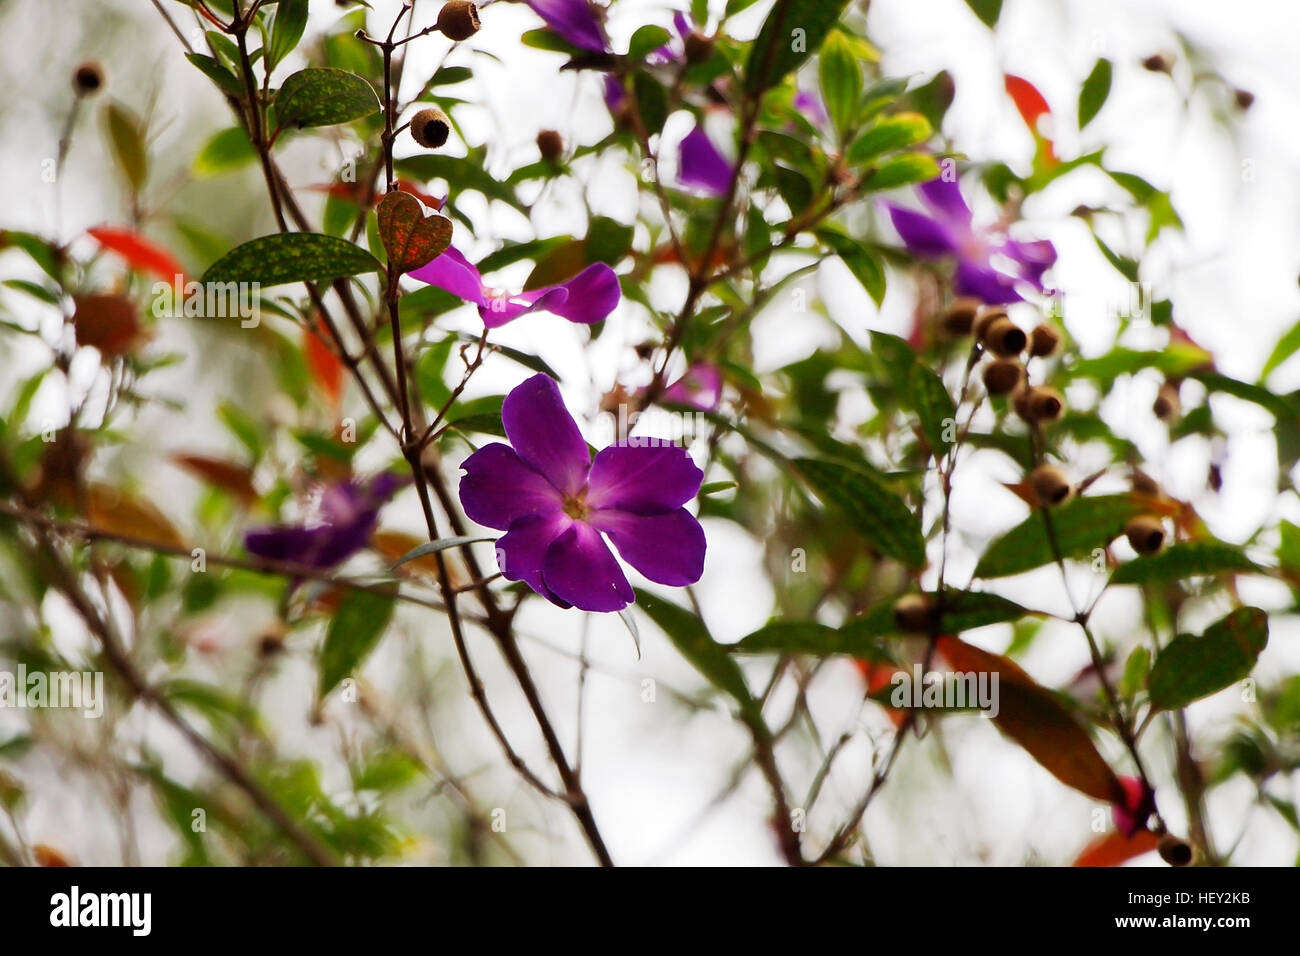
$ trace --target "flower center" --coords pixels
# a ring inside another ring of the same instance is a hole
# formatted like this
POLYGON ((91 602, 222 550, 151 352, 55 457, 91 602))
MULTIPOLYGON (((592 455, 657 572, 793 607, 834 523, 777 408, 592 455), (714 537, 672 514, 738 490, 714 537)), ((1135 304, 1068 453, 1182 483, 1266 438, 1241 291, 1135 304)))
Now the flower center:
POLYGON ((574 495, 569 495, 565 497, 563 508, 564 513, 575 520, 583 520, 588 512, 588 508, 585 498, 585 489, 574 495))

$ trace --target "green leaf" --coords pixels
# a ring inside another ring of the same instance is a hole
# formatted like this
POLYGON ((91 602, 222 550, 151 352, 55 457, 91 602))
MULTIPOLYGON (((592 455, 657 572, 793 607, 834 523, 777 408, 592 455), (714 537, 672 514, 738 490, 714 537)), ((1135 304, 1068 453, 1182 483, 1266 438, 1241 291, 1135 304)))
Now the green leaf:
POLYGON ((866 164, 885 152, 906 148, 926 141, 932 133, 932 127, 928 119, 918 112, 906 112, 883 118, 860 136, 848 150, 846 158, 850 165, 857 166, 866 164))
POLYGON ((275 13, 270 32, 265 68, 268 72, 274 69, 297 45, 303 34, 308 18, 308 0, 280 0, 275 13))
POLYGON ((636 590, 636 603, 664 633, 682 655, 712 684, 735 698, 746 712, 756 712, 756 706, 741 671, 724 646, 715 641, 702 621, 690 610, 663 600, 648 591, 636 590))
POLYGON ((288 283, 325 281, 380 270, 380 263, 362 248, 341 238, 313 233, 285 233, 270 235, 249 241, 232 250, 211 266, 203 276, 203 282, 259 282, 263 287, 288 283))
POLYGON ((427 555, 440 552, 452 548, 470 544, 497 540, 489 536, 457 536, 424 543, 412 549, 403 555, 391 565, 391 570, 395 570, 399 566, 427 555))
POLYGON ((1203 636, 1178 635, 1160 652, 1150 672, 1148 686, 1152 707, 1167 710, 1181 708, 1194 701, 1215 693, 1248 676, 1268 640, 1268 620, 1265 611, 1252 607, 1241 607, 1207 628, 1203 636))
POLYGON ((968 6, 980 20, 984 24, 992 30, 996 25, 1001 11, 1003 0, 966 0, 968 6))
POLYGON ((1097 60, 1092 70, 1081 87, 1078 102, 1078 125, 1081 130, 1095 117, 1105 103, 1110 91, 1112 80, 1112 66, 1109 60, 1102 58, 1097 60))
POLYGON ((910 568, 921 568, 925 562, 925 547, 919 520, 900 497, 868 472, 844 465, 822 460, 804 458, 793 461, 797 470, 820 497, 843 512, 851 527, 881 553, 894 558, 910 568))
POLYGON ((781 81, 786 75, 796 69, 812 55, 824 41, 848 4, 848 0, 777 0, 751 47, 745 67, 744 87, 747 94, 756 95, 781 81))
POLYGON ((653 24, 647 24, 637 29, 630 39, 627 55, 629 59, 638 61, 669 43, 670 35, 664 27, 653 24))
POLYGON ((882 165, 872 174, 865 179, 864 188, 870 190, 883 190, 939 178, 940 170, 935 159, 931 156, 919 153, 904 154, 882 165))
POLYGON ((863 84, 862 69, 847 37, 840 33, 833 33, 824 43, 819 56, 819 78, 823 97, 835 129, 843 136, 853 122, 862 98, 863 84))
POLYGON ((200 150, 193 162, 193 171, 197 177, 211 177, 231 171, 256 159, 257 155, 243 127, 235 126, 218 132, 209 139, 200 150))
POLYGON ((812 621, 787 620, 772 622, 748 635, 731 648, 735 653, 748 654, 778 653, 787 654, 805 654, 815 656, 847 655, 856 658, 889 662, 892 658, 875 635, 863 629, 835 628, 812 621))
POLYGON ((105 122, 116 163, 133 193, 139 193, 144 187, 148 173, 148 158, 139 123, 124 107, 114 102, 107 105, 104 110, 105 122))
MULTIPOLYGON (((1129 520, 1144 510, 1143 503, 1127 494, 1074 499, 1050 511, 1052 525, 1057 543, 1064 558, 1088 557, 1094 549, 1102 548, 1119 535, 1129 520)), ((1053 562, 1054 556, 1043 513, 1036 510, 1025 521, 994 541, 979 560, 974 575, 978 578, 994 578, 1022 573, 1053 562)))
POLYGON ((194 53, 187 53, 186 58, 218 86, 224 93, 238 98, 242 96, 244 92, 243 86, 230 70, 213 57, 204 54, 194 53))
POLYGON ((1289 359, 1300 350, 1300 322, 1296 322, 1279 340, 1266 362, 1260 374, 1261 382, 1265 379, 1277 368, 1289 359))
POLYGON ((342 601, 330 622, 324 644, 320 653, 318 694, 322 699, 356 669, 377 643, 386 628, 394 610, 396 591, 395 586, 389 594, 366 590, 350 590, 342 601))
POLYGON ((301 128, 333 125, 350 121, 379 111, 380 103, 373 89, 365 79, 347 71, 330 68, 308 68, 293 74, 284 81, 273 101, 279 126, 301 128))
POLYGON ((946 452, 949 441, 944 437, 946 433, 953 431, 956 413, 955 405, 942 380, 936 373, 919 361, 912 366, 908 379, 908 395, 920 420, 923 432, 933 455, 937 461, 946 452))
POLYGON ((1237 547, 1219 542, 1189 542, 1175 544, 1159 553, 1140 556, 1117 569, 1111 577, 1111 584, 1142 584, 1154 581, 1179 580, 1199 575, 1209 575, 1233 572, 1249 572, 1257 570, 1257 566, 1237 547))

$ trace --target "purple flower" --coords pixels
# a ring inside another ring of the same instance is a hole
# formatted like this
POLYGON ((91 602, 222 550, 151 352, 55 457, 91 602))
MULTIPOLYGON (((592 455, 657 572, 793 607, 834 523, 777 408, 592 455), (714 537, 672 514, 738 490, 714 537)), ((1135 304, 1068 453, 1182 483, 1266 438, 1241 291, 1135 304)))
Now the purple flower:
POLYGON ((549 312, 576 323, 591 324, 605 319, 620 302, 621 291, 617 275, 605 263, 595 263, 565 282, 530 291, 512 294, 486 286, 477 268, 470 264, 459 251, 449 247, 444 253, 409 274, 413 277, 444 290, 461 299, 476 304, 487 328, 499 327, 522 315, 534 312, 549 312))
POLYGON ((557 606, 604 612, 621 610, 634 600, 633 590, 601 534, 607 535, 623 558, 650 581, 673 587, 695 583, 702 574, 706 545, 703 529, 683 505, 697 495, 703 475, 684 449, 669 443, 611 445, 592 457, 552 378, 539 373, 512 390, 503 403, 502 420, 511 446, 493 442, 466 458, 459 495, 466 514, 477 523, 508 532, 497 540, 498 565, 507 580, 521 580, 557 606))
POLYGON ((290 562, 316 568, 329 568, 341 563, 365 547, 377 523, 380 509, 406 481, 393 474, 383 471, 364 484, 351 480, 328 486, 322 491, 310 517, 305 523, 270 526, 249 530, 245 536, 245 547, 250 553, 267 559, 290 562))
POLYGON ((721 399, 722 385, 722 371, 715 365, 707 363, 699 363, 690 366, 681 378, 666 387, 661 394, 662 401, 687 406, 702 411, 716 411, 721 399))
POLYGON ((820 97, 815 93, 799 90, 793 100, 793 105, 797 111, 805 116, 815 127, 824 128, 830 124, 829 116, 820 97))
POLYGON ((711 196, 723 197, 728 191, 736 168, 717 148, 704 131, 702 126, 697 124, 694 128, 682 141, 679 147, 679 160, 678 179, 681 184, 711 196))
POLYGON ((929 260, 955 255, 957 262, 954 278, 955 292, 974 296, 989 304, 1006 304, 1023 299, 1015 287, 1017 282, 1027 282, 1042 292, 1042 275, 1056 260, 1056 251, 1048 240, 1022 242, 1011 239, 994 227, 975 228, 971 212, 963 198, 958 184, 939 178, 920 185, 918 190, 930 214, 886 204, 895 228, 912 254, 929 260), (1005 261, 995 266, 994 256, 1005 261))
POLYGON ((527 5, 545 22, 550 30, 574 47, 591 52, 607 52, 609 44, 602 23, 592 6, 585 0, 526 0, 527 5))

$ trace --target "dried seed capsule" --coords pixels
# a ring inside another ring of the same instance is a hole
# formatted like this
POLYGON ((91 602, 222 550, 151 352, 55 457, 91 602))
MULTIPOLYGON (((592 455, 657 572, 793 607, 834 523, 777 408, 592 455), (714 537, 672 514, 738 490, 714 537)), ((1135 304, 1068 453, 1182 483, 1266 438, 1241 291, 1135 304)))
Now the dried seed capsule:
POLYGON ((1050 422, 1058 420, 1063 413, 1065 405, 1062 395, 1054 388, 1043 386, 1036 386, 1028 389, 1025 401, 1030 420, 1036 422, 1050 422))
POLYGON ((1058 468, 1048 465, 1041 465, 1033 470, 1029 476, 1030 485, 1039 502, 1044 505, 1053 506, 1061 504, 1071 496, 1073 488, 1065 474, 1058 468))
POLYGON ((1153 72, 1171 73, 1173 66, 1173 60, 1172 55, 1162 52, 1145 57, 1141 62, 1143 67, 1147 70, 1153 72))
POLYGON ((1244 89, 1238 89, 1234 91, 1234 99, 1238 108, 1244 111, 1249 109, 1253 104, 1255 100, 1254 94, 1244 89))
POLYGON ((412 138, 420 145, 430 149, 438 148, 446 143, 450 130, 450 122, 445 113, 437 108, 426 108, 416 113, 409 122, 412 138))
POLYGON ((976 315, 980 307, 979 301, 972 297, 963 296, 955 298, 941 321, 942 327, 947 334, 954 336, 964 336, 971 333, 976 315))
POLYGON ((1037 357, 1048 357, 1056 351, 1060 343, 1061 337, 1059 332, 1054 328, 1045 324, 1040 324, 1031 331, 1029 342, 1029 350, 1031 355, 1037 357))
POLYGON ((1006 310, 999 306, 982 306, 977 310, 973 320, 972 331, 976 339, 982 340, 987 330, 994 321, 1007 318, 1006 310))
POLYGON ((895 620, 902 631, 910 633, 930 633, 935 622, 934 607, 929 596, 924 594, 908 594, 899 598, 894 605, 895 620))
POLYGON ((1017 356, 1023 351, 1027 343, 1027 337, 1023 330, 1008 318, 1004 317, 995 320, 987 326, 981 340, 991 351, 1000 356, 1005 357, 1017 356))
POLYGON ((564 154, 564 142, 561 134, 554 130, 546 129, 540 131, 537 136, 536 143, 543 160, 553 163, 558 162, 564 154))
POLYGON ((456 41, 462 41, 474 35, 480 28, 480 22, 476 4, 467 0, 450 0, 440 9, 436 23, 439 30, 449 39, 456 41))
POLYGON ((1193 851, 1191 846, 1185 841, 1171 835, 1166 835, 1159 842, 1157 848, 1159 854, 1164 861, 1172 866, 1180 867, 1188 865, 1193 859, 1193 851))
POLYGON ((81 96, 87 96, 95 94, 104 84, 105 78, 102 66, 97 61, 85 61, 75 69, 73 77, 74 90, 81 96))
POLYGON ((1140 554, 1151 554, 1160 550, 1165 540, 1165 532, 1163 526, 1158 518, 1148 515, 1141 515, 1132 519, 1125 528, 1125 534, 1131 546, 1140 554))
POLYGON ((1005 358, 996 360, 987 365, 983 374, 983 380, 988 394, 994 396, 1004 396, 1012 393, 1023 381, 1024 369, 1016 359, 1005 358))
POLYGON ((1180 411, 1179 389, 1177 382, 1167 381, 1161 385, 1153 406, 1153 411, 1157 418, 1164 422, 1177 417, 1180 411))
POLYGON ((691 30, 686 37, 684 43, 684 50, 687 62, 692 63, 699 63, 709 59, 713 55, 714 45, 714 39, 695 30, 691 30))

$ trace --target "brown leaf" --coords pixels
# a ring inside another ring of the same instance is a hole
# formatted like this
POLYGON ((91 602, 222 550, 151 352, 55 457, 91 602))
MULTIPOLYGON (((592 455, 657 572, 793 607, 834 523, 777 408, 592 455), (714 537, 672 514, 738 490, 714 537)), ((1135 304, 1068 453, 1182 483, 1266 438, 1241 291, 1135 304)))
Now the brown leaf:
POLYGON ((379 233, 391 267, 400 272, 406 272, 423 266, 444 252, 451 243, 452 221, 440 215, 425 216, 423 205, 413 196, 398 189, 387 193, 377 208, 379 233))
POLYGON ((245 504, 251 504, 259 498, 258 494, 253 486, 251 469, 240 464, 206 456, 187 454, 174 454, 171 459, 177 464, 206 482, 231 493, 245 504))
POLYGON ((174 547, 182 547, 182 539, 172 524, 158 510, 148 503, 132 497, 111 486, 96 484, 89 487, 87 491, 90 524, 96 529, 112 534, 154 542, 174 547))
POLYGON ((84 296, 76 298, 73 321, 77 346, 93 346, 109 358, 132 353, 149 338, 139 321, 139 311, 135 303, 125 295, 104 293, 84 296))

